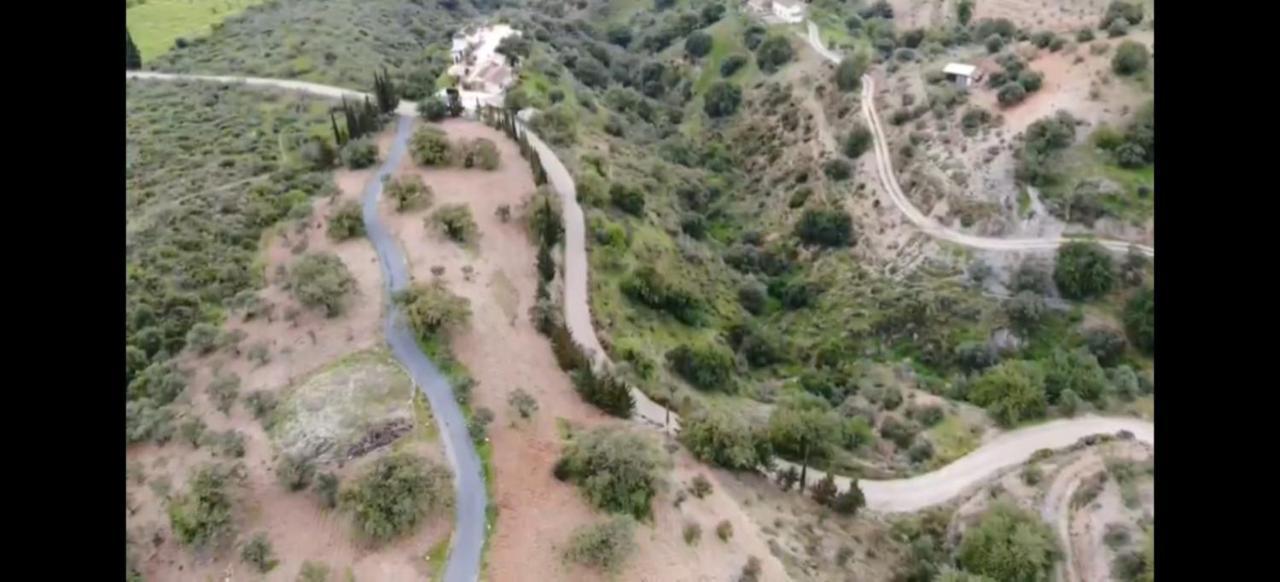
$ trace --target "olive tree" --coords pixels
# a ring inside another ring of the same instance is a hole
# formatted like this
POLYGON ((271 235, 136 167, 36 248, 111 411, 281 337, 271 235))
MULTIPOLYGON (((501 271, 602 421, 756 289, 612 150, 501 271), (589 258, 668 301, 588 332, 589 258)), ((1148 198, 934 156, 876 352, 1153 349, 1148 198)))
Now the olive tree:
POLYGON ((981 516, 977 524, 965 531, 956 552, 956 563, 967 572, 990 577, 996 580, 1015 580, 1029 582, 1046 582, 1051 579, 1053 563, 1061 556, 1057 540, 1052 530, 1036 515, 1004 502, 997 502, 981 516))
POLYGON ((1015 425, 1022 421, 1044 416, 1048 404, 1045 389, 1044 372, 1033 362, 1015 360, 1004 362, 989 369, 971 384, 967 398, 975 404, 986 407, 988 411, 996 421, 1005 426, 1015 425))
POLYGON ((385 542, 411 532, 431 511, 448 506, 452 501, 451 477, 448 470, 442 466, 407 453, 395 453, 379 459, 347 489, 340 494, 340 505, 352 514, 358 532, 375 542, 385 542))
POLYGON ((773 448, 777 453, 800 461, 802 466, 800 486, 804 490, 807 473, 807 467, 811 459, 826 457, 839 441, 842 433, 840 419, 825 399, 806 393, 796 393, 788 396, 778 403, 770 415, 768 429, 773 448))
POLYGON ((1116 276, 1112 258, 1108 251, 1099 244, 1091 242, 1069 242, 1058 248, 1054 271, 1054 281, 1064 297, 1080 300, 1093 298, 1108 292, 1114 287, 1116 276))
POLYGON ((332 253, 324 252, 313 252, 305 255, 295 263, 289 274, 289 287, 293 295, 303 306, 314 309, 322 308, 328 317, 338 316, 344 311, 348 295, 356 290, 356 281, 342 260, 332 253))
POLYGON ((650 435, 625 429, 605 426, 579 435, 565 448, 563 456, 557 464, 557 472, 565 478, 576 483, 589 502, 597 508, 642 519, 650 516, 652 499, 658 491, 666 466, 657 443, 650 435))

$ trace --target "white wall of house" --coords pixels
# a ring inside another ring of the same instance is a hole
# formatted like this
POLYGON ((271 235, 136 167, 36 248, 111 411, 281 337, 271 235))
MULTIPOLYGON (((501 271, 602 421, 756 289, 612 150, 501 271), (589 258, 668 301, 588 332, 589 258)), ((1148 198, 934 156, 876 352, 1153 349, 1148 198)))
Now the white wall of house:
POLYGON ((776 17, 786 22, 793 23, 798 23, 804 20, 805 7, 803 3, 798 2, 789 5, 776 1, 772 3, 772 11, 776 17))

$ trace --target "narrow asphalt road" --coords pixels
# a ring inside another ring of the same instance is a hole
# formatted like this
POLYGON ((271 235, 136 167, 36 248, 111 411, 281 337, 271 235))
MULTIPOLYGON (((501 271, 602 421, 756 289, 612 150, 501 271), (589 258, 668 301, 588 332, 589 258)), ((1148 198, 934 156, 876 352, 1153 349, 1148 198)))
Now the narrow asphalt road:
MULTIPOLYGON (((884 512, 910 512, 945 502, 1003 469, 1025 462, 1037 449, 1067 446, 1084 436, 1129 430, 1140 441, 1154 445, 1154 424, 1137 419, 1086 416, 1054 421, 1005 433, 951 464, 930 473, 906 479, 877 481, 858 480, 870 510, 884 512)), ((573 339, 594 352, 596 360, 608 360, 591 325, 584 215, 576 197, 576 188, 566 167, 545 143, 530 131, 528 136, 543 162, 550 184, 562 197, 566 234, 565 275, 565 317, 573 339)), ((283 80, 238 78, 127 72, 127 77, 178 80, 184 79, 223 82, 245 81, 250 84, 294 89, 332 97, 356 93, 333 87, 283 80)), ((664 427, 665 409, 633 388, 636 399, 636 416, 646 424, 664 427)), ((455 535, 455 545, 464 546, 460 536, 465 524, 482 529, 484 494, 482 486, 478 493, 480 518, 471 518, 474 512, 464 512, 463 503, 459 503, 459 533, 455 535)), ((386 278, 391 285, 396 284, 395 269, 404 270, 404 261, 395 245, 389 244, 390 253, 378 252, 386 269, 394 272, 386 278)), ((459 410, 457 417, 450 429, 450 439, 474 456, 459 410)), ((442 411, 450 406, 431 399, 432 408, 442 426, 448 426, 448 419, 442 419, 442 411)), ((366 192, 366 222, 371 224, 370 237, 372 241, 378 220, 369 221, 369 196, 366 192)), ((463 477, 457 465, 461 460, 450 453, 458 479, 460 493, 466 494, 461 485, 463 477)), ((449 571, 453 572, 461 554, 456 548, 451 554, 449 571)), ((392 156, 403 155, 404 135, 397 133, 398 154, 393 148, 392 156)), ((416 111, 416 103, 402 102, 397 112, 416 111)), ((848 486, 850 478, 837 475, 836 480, 841 489, 848 486)), ((813 480, 824 476, 820 471, 809 470, 813 480)), ((433 390, 426 382, 420 382, 430 398, 433 390)), ((672 427, 678 427, 678 416, 671 413, 672 427)), ((408 132, 403 116, 398 132, 408 132)), ((431 366, 414 344, 415 351, 426 365, 431 366)), ((781 460, 777 463, 783 468, 795 465, 781 460)), ((382 189, 380 180, 369 188, 382 189)), ((475 579, 449 577, 449 581, 475 579)), ((389 159, 383 170, 394 167, 389 159)), ((478 550, 472 563, 478 565, 478 550)), ((440 397, 450 403, 452 397, 440 397)))
MULTIPOLYGON (((897 208, 918 228, 931 237, 972 248, 994 251, 1052 251, 1063 244, 1077 240, 1091 240, 1114 252, 1125 253, 1132 248, 1145 255, 1153 257, 1155 252, 1153 247, 1125 241, 1081 237, 1023 238, 996 238, 975 236, 951 229, 924 214, 913 205, 902 190, 892 166, 892 158, 874 102, 875 81, 867 74, 862 79, 862 109, 866 122, 874 137, 875 160, 878 177, 883 189, 897 208)), ((817 26, 809 20, 807 40, 811 47, 825 59, 838 65, 842 60, 842 56, 826 48, 822 43, 817 26)))
POLYGON ((413 331, 400 309, 392 300, 392 295, 408 287, 411 281, 405 256, 379 215, 378 209, 384 181, 395 171, 404 155, 411 132, 413 117, 396 115, 396 134, 390 151, 377 173, 366 185, 362 198, 363 215, 368 237, 375 248, 382 268, 388 313, 384 327, 386 338, 394 355, 408 370, 414 382, 426 395, 455 477, 455 524, 444 579, 450 582, 474 582, 479 579, 479 571, 485 539, 487 498, 481 462, 469 434, 465 418, 448 381, 434 363, 421 351, 413 331))

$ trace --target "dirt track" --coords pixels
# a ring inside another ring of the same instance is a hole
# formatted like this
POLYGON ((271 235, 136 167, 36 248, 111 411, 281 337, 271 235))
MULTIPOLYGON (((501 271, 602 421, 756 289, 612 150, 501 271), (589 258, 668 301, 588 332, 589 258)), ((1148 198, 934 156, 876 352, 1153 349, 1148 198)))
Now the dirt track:
MULTIPOLYGON (((950 229, 923 214, 909 201, 898 182, 892 166, 891 155, 874 102, 874 80, 867 74, 862 79, 862 110, 874 138, 877 173, 882 187, 896 207, 918 228, 931 237, 972 248, 994 251, 1051 251, 1063 244, 1079 240, 1091 240, 1114 252, 1125 253, 1132 248, 1147 256, 1155 256, 1154 247, 1124 241, 1060 237, 1042 238, 993 238, 974 236, 950 229)), ((822 45, 816 25, 809 21, 807 40, 811 47, 828 61, 838 64, 843 59, 840 55, 822 45)))

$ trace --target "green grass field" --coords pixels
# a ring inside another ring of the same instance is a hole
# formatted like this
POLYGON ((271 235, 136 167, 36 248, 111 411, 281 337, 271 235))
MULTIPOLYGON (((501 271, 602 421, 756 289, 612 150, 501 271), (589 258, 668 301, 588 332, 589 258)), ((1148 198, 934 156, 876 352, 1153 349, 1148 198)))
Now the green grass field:
POLYGON ((250 6, 262 3, 267 0, 129 0, 126 5, 126 21, 133 39, 145 62, 171 49, 178 38, 191 39, 207 35, 212 32, 216 24, 250 6))

